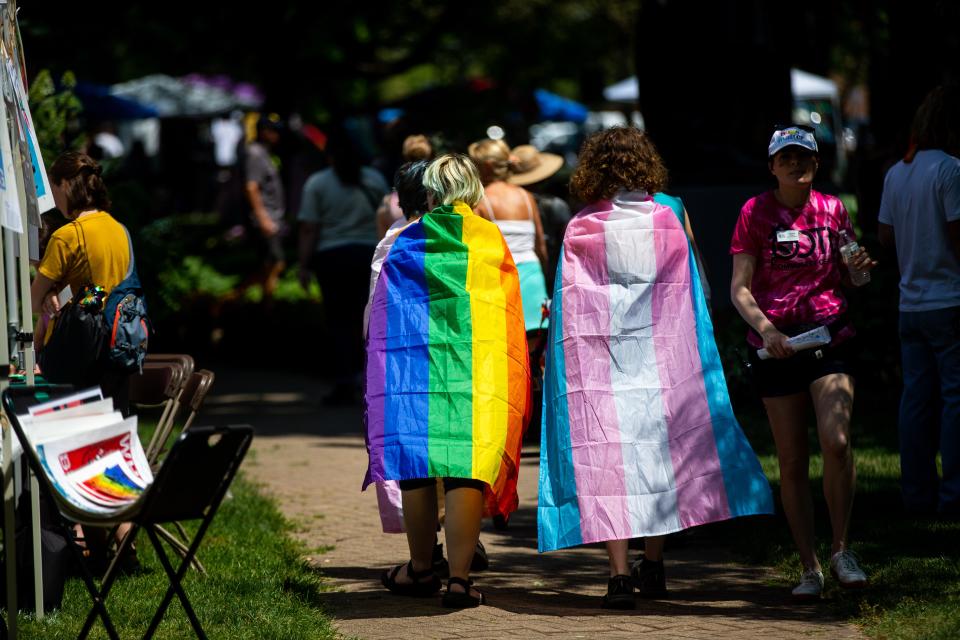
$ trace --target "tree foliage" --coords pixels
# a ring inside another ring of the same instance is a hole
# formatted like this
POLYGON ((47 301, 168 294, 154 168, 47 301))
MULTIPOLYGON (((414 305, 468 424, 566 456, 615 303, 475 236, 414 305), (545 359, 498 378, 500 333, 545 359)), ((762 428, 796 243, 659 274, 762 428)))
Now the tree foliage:
POLYGON ((74 75, 70 70, 63 73, 58 89, 49 70, 43 69, 34 77, 29 89, 29 102, 37 138, 45 164, 49 167, 58 155, 66 148, 81 149, 85 141, 82 135, 74 135, 75 123, 82 110, 82 105, 73 92, 77 82, 74 75))
POLYGON ((20 18, 30 68, 59 67, 67 61, 83 79, 108 84, 149 74, 223 73, 262 85, 276 110, 321 108, 330 112, 359 109, 379 102, 381 83, 419 68, 439 82, 475 76, 491 76, 503 85, 520 87, 546 86, 575 98, 595 98, 588 92, 632 73, 633 24, 640 0, 497 0, 485 3, 411 1, 401 2, 336 0, 323 3, 276 3, 254 13, 235 4, 194 3, 187 14, 152 4, 128 3, 122 6, 85 3, 65 3, 52 12, 24 6, 20 18), (82 46, 67 33, 83 34, 82 46))

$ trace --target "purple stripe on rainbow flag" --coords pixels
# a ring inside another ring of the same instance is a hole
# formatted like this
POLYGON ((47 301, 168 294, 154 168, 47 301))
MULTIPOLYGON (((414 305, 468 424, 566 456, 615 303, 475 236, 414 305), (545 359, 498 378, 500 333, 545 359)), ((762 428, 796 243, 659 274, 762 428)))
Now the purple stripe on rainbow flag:
MULTIPOLYGON (((384 436, 384 424, 386 360, 387 313, 371 315, 368 327, 368 341, 367 360, 365 373, 366 387, 366 420, 367 428, 365 435, 369 451, 371 442, 382 443, 384 436)), ((370 484, 372 476, 380 477, 384 476, 382 445, 377 449, 378 455, 371 456, 363 486, 370 484)), ((376 289, 388 288, 388 275, 382 271, 377 281, 376 289)))

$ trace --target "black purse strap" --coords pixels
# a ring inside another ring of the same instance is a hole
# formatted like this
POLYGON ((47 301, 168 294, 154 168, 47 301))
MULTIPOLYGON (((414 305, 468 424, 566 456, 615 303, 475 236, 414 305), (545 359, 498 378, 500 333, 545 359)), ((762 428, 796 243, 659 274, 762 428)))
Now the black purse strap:
MULTIPOLYGON (((80 223, 76 219, 73 222, 77 231, 78 239, 78 248, 80 253, 86 261, 89 277, 88 284, 95 285, 93 281, 92 266, 89 259, 89 255, 86 249, 85 234, 80 223)), ((124 281, 131 276, 135 269, 135 265, 132 239, 128 229, 121 223, 128 243, 129 260, 128 269, 124 277, 124 281)))

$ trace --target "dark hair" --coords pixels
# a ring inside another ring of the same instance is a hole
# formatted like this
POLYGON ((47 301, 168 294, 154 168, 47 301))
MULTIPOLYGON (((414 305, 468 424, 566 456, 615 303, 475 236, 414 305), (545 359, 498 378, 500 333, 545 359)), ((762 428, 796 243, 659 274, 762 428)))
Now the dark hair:
POLYGON ((960 85, 954 84, 937 86, 928 94, 917 111, 912 124, 912 144, 916 150, 938 149, 953 155, 960 155, 960 85))
POLYGON ((399 204, 407 220, 425 213, 428 209, 427 200, 427 191, 422 179, 430 162, 423 160, 414 162, 408 162, 404 164, 397 170, 394 180, 394 187, 397 192, 399 204))
POLYGON ((111 205, 106 187, 101 178, 102 168, 97 162, 85 153, 74 151, 67 151, 60 155, 49 169, 49 176, 51 183, 58 185, 65 193, 67 210, 61 213, 65 215, 91 209, 106 211, 110 209, 111 205))
POLYGON ((361 178, 362 160, 360 151, 349 133, 343 128, 338 127, 331 130, 328 135, 326 150, 334 170, 341 183, 345 185, 361 186, 361 178))
POLYGON ((653 143, 645 133, 633 127, 613 127, 590 136, 581 148, 578 165, 570 178, 570 191, 576 197, 588 203, 608 199, 621 190, 634 191, 643 190, 650 194, 664 190, 667 183, 667 170, 653 143))

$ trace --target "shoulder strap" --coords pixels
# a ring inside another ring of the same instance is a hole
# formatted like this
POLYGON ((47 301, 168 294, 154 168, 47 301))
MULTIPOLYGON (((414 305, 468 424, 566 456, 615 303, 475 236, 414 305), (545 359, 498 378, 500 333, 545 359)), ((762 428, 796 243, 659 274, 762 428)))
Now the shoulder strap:
POLYGON ((486 195, 484 194, 482 197, 480 204, 486 209, 490 216, 491 221, 496 222, 497 220, 494 212, 493 207, 486 195))
POLYGON ((88 284, 95 284, 93 281, 92 266, 89 260, 88 254, 86 250, 85 235, 83 231, 82 226, 77 220, 73 220, 73 224, 77 233, 78 239, 78 249, 81 256, 86 260, 88 272, 88 284))
POLYGON ((524 198, 524 202, 527 210, 529 220, 533 221, 533 212, 531 207, 530 202, 532 198, 532 195, 525 191, 523 191, 524 198))

